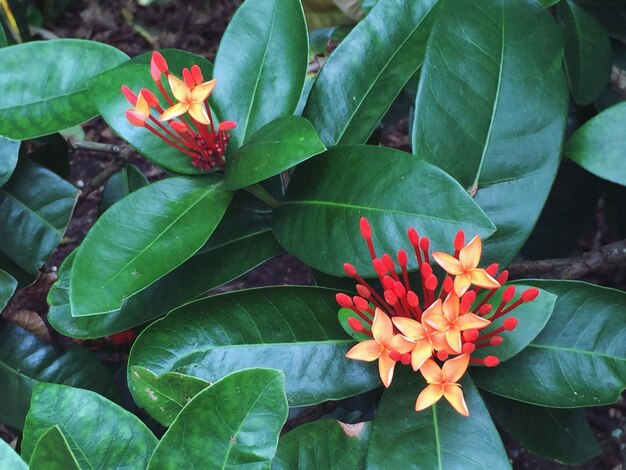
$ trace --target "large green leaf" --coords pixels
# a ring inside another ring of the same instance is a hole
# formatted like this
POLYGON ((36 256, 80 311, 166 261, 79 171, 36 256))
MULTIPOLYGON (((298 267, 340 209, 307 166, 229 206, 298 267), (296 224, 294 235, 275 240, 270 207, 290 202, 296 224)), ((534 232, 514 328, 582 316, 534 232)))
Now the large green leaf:
POLYGON ((3 398, 0 402, 0 421, 21 430, 29 407, 33 386, 39 382, 51 382, 91 389, 105 396, 115 398, 117 394, 113 378, 104 365, 86 350, 78 346, 74 346, 64 351, 58 350, 32 334, 12 323, 0 319, 0 394, 3 398))
POLYGON ((620 0, 575 0, 576 4, 581 6, 595 17, 610 34, 616 35, 620 35, 624 34, 626 21, 626 5, 620 0))
POLYGON ((272 470, 296 470, 308 468, 315 469, 351 470, 365 468, 365 459, 372 426, 371 423, 359 423, 355 425, 342 425, 337 421, 329 419, 324 419, 302 425, 281 437, 275 459, 272 464, 272 470))
POLYGON ((6 306, 15 291, 17 287, 17 281, 9 274, 2 270, 0 270, 0 314, 6 306))
POLYGON ((18 287, 23 287, 33 282, 36 278, 38 273, 36 274, 32 274, 27 272, 20 267, 10 258, 6 255, 0 250, 0 268, 16 279, 18 282, 18 287))
POLYGON ((581 464, 602 452, 594 432, 587 422, 585 409, 559 409, 540 407, 506 399, 484 392, 483 397, 494 420, 512 437, 521 443, 525 449, 540 457, 568 464, 581 464))
POLYGON ((20 146, 20 141, 18 141, 0 136, 0 187, 4 185, 10 178, 17 164, 20 146))
POLYGON ((200 393, 189 402, 160 441, 149 464, 148 470, 180 468, 214 469, 221 468, 243 468, 268 469, 277 447, 280 430, 287 419, 288 407, 284 389, 285 377, 281 371, 266 369, 248 369, 231 374, 200 393))
POLYGON ((280 117, 292 114, 295 110, 304 84, 308 59, 308 37, 301 4, 299 0, 246 0, 238 9, 229 24, 223 36, 216 56, 214 78, 218 81, 212 97, 217 113, 222 119, 235 121, 238 126, 231 131, 231 144, 235 149, 247 142, 248 138, 263 126, 280 117))
POLYGON ((563 26, 565 34, 565 50, 564 61, 573 97, 578 104, 585 105, 593 103, 605 89, 611 72, 612 58, 612 52, 610 40, 601 25, 586 11, 571 0, 564 0, 558 5, 557 9, 560 22, 563 26))
POLYGON ((279 253, 281 249, 273 237, 269 225, 269 213, 267 209, 251 207, 248 203, 252 196, 237 193, 223 218, 207 244, 194 256, 155 283, 125 301, 120 310, 101 316, 73 317, 69 301, 69 285, 74 253, 69 255, 59 269, 57 282, 52 286, 48 298, 50 309, 47 317, 52 326, 64 335, 79 338, 95 338, 113 334, 152 320, 216 287, 236 278, 279 253))
POLYGON ((58 425, 54 425, 47 430, 39 439, 33 451, 29 466, 30 470, 81 470, 79 465, 72 451, 66 438, 58 425))
POLYGON ((417 396, 427 383, 417 374, 403 367, 391 387, 385 391, 378 407, 368 451, 367 468, 378 469, 392 469, 408 467, 416 469, 480 469, 491 468, 500 470, 510 468, 508 458, 497 431, 485 406, 476 388, 468 376, 461 380, 462 389, 470 414, 467 418, 456 412, 442 397, 440 403, 420 412, 413 411, 417 396))
POLYGON ((379 2, 363 21, 359 23, 331 55, 321 71, 311 91, 303 115, 311 121, 327 146, 351 143, 365 143, 405 84, 422 64, 427 39, 435 17, 438 0, 413 1, 395 0, 385 0, 379 2))
POLYGON ((71 312, 72 316, 85 316, 116 312, 128 298, 160 279, 191 257, 208 239, 221 219, 233 194, 223 190, 223 181, 215 177, 192 178, 186 177, 173 177, 158 182, 134 192, 102 215, 89 232, 78 250, 73 264, 70 282, 70 296, 71 312))
POLYGON ((139 418, 96 393, 56 384, 40 384, 35 387, 30 410, 27 417, 23 435, 22 454, 24 458, 30 459, 37 443, 50 427, 57 425, 61 430, 81 468, 93 469, 100 468, 145 468, 157 444, 157 439, 139 418))
POLYGON ((497 395, 536 405, 560 408, 571 408, 609 404, 615 402, 626 385, 626 342, 622 340, 626 328, 626 318, 623 314, 623 307, 626 303, 626 293, 581 282, 547 281, 524 281, 558 296, 553 313, 545 328, 527 347, 524 351, 505 363, 492 369, 472 370, 472 376, 478 386, 497 395))
MULTIPOLYGON (((141 366, 159 375, 168 372, 180 372, 214 382, 230 372, 250 367, 269 367, 284 370, 286 377, 286 392, 291 406, 303 406, 354 395, 375 388, 379 383, 375 365, 346 359, 345 354, 354 341, 343 331, 336 317, 337 305, 334 298, 335 291, 312 287, 271 287, 239 291, 215 296, 189 303, 149 326, 136 340, 129 358, 129 371, 134 366, 141 366)), ((141 383, 130 373, 129 380, 131 391, 139 400, 141 383)))
MULTIPOLYGON (((0 439, 0 470, 28 470, 28 466, 20 457, 11 446, 2 439, 0 439)), ((0 26, 0 32, 2 29, 0 26)))
POLYGON ((27 159, 20 160, 9 182, 0 188, 0 218, 3 222, 0 226, 0 249, 22 269, 32 274, 36 274, 38 270, 48 259, 58 244, 69 222, 76 199, 77 191, 73 186, 45 168, 27 159))
MULTIPOLYGON (((137 94, 143 88, 147 88, 160 97, 163 106, 167 106, 165 99, 161 95, 151 77, 149 64, 150 54, 146 53, 114 69, 100 75, 89 81, 89 87, 90 95, 97 106, 99 112, 110 127, 121 137, 139 152, 161 167, 183 174, 198 174, 202 172, 192 166, 191 158, 163 141, 144 128, 131 125, 126 118, 125 111, 132 107, 120 91, 121 86, 126 85, 137 94)), ((206 79, 212 75, 212 65, 201 57, 186 52, 173 49, 161 50, 168 63, 170 71, 180 77, 184 67, 190 67, 195 64, 199 65, 206 79)), ((166 91, 169 86, 165 84, 166 91)))
POLYGON ((440 0, 442 4, 430 37, 418 89, 412 137, 414 153, 448 172, 461 183, 497 226, 497 232, 485 243, 484 261, 508 264, 516 255, 533 228, 547 197, 557 170, 566 122, 568 98, 566 80, 561 66, 562 48, 562 33, 547 11, 533 0, 440 0))
POLYGON ((287 250, 315 269, 333 275, 343 276, 343 263, 352 262, 363 276, 376 277, 370 261, 367 247, 359 232, 359 219, 364 216, 368 218, 373 228, 375 246, 381 251, 395 254, 398 249, 408 245, 406 234, 409 226, 413 226, 420 234, 429 236, 434 250, 449 250, 455 235, 460 228, 470 235, 479 234, 484 237, 493 233, 495 227, 457 182, 441 170, 404 152, 389 148, 359 145, 350 145, 333 148, 299 166, 291 181, 284 201, 276 213, 274 232, 277 239, 287 250))
POLYGON ((626 186, 626 138, 624 137, 626 128, 626 103, 620 103, 604 111, 580 127, 569 139, 566 146, 565 153, 574 161, 590 172, 604 179, 626 186))
POLYGON ((149 184, 148 180, 139 169, 133 164, 126 166, 109 178, 104 188, 100 203, 100 210, 103 212, 114 204, 131 193, 149 184))
POLYGON ((95 116, 98 111, 88 95, 86 83, 90 78, 116 66, 128 59, 127 55, 112 46, 92 41, 73 39, 54 40, 30 42, 0 49, 0 88, 4 91, 0 95, 0 134, 15 139, 23 140, 53 133, 81 123, 95 116), (21 80, 17 77, 28 77, 21 80))
POLYGON ((282 172, 313 156, 323 152, 326 148, 319 138, 315 130, 306 119, 294 116, 287 116, 275 120, 264 126, 252 135, 245 144, 228 158, 226 177, 226 187, 230 189, 238 189, 265 180, 282 172))

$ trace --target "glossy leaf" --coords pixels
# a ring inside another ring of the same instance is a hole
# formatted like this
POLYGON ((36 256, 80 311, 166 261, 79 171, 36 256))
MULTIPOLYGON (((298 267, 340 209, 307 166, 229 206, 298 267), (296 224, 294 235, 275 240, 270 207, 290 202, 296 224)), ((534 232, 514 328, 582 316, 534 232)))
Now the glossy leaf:
MULTIPOLYGON (((24 462, 13 448, 7 443, 2 439, 0 439, 0 470, 28 470, 28 465, 24 462)), ((0 26, 0 32, 2 29, 0 26)))
POLYGON ((148 180, 143 174, 140 169, 131 164, 126 166, 109 178, 104 188, 100 203, 100 210, 103 212, 115 203, 135 191, 149 184, 148 180))
POLYGON ((259 129, 277 118, 294 114, 304 83, 308 59, 308 38, 301 3, 295 0, 246 0, 236 11, 223 36, 216 56, 214 77, 218 82, 211 99, 221 120, 231 120, 237 122, 237 127, 231 131, 231 146, 236 149, 246 142, 259 129))
POLYGON ((53 133, 83 122, 95 116, 97 111, 87 92, 86 82, 91 78, 126 61, 128 57, 121 51, 111 46, 93 41, 74 39, 59 39, 53 40, 30 42, 0 49, 0 87, 3 91, 0 97, 0 134, 14 139, 23 140, 53 133), (28 79, 16 79, 16 73, 28 79))
POLYGON ((378 2, 375 8, 352 31, 330 56, 321 71, 311 91, 303 115, 309 119, 326 145, 365 143, 406 83, 421 65, 423 60, 427 39, 436 15, 438 0, 430 0, 406 2, 402 0, 385 0, 378 2))
POLYGON ((318 469, 351 470, 365 468, 365 459, 372 426, 371 422, 352 424, 344 424, 332 419, 323 419, 302 425, 282 436, 279 442, 277 453, 272 465, 272 470, 297 470, 305 468, 318 469))
POLYGON ((573 97, 578 104, 585 105, 593 103, 605 89, 611 72, 612 54, 611 44, 607 34, 599 23, 588 13, 572 0, 565 0, 560 2, 557 8, 559 20, 565 31, 565 49, 564 61, 573 97))
MULTIPOLYGON (((190 157, 164 142, 144 128, 131 125, 126 119, 125 112, 132 107, 120 91, 121 85, 126 85, 136 93, 143 88, 147 88, 160 97, 164 106, 165 101, 151 78, 149 65, 150 53, 146 53, 112 70, 98 76, 89 81, 89 87, 90 95, 97 106, 99 112, 110 127, 121 137, 140 153, 161 167, 178 173, 194 175, 202 172, 192 166, 190 157)), ((160 51, 167 60, 171 72, 180 77, 184 67, 190 67, 195 64, 199 65, 205 77, 209 78, 212 73, 212 65, 201 57, 186 52, 173 49, 166 49, 160 51)), ((165 79, 161 79, 165 89, 169 89, 165 79)))
POLYGON ((21 268, 12 260, 0 250, 0 268, 16 279, 18 282, 18 287, 23 287, 33 282, 36 278, 36 274, 31 274, 27 272, 21 268))
POLYGON ((391 387, 385 391, 378 407, 367 456, 367 468, 401 468, 409 464, 417 464, 419 468, 436 469, 460 468, 464 469, 482 469, 486 468, 503 469, 511 468, 503 444, 487 410, 475 386, 467 375, 461 380, 462 390, 470 413, 470 417, 464 417, 457 412, 442 398, 437 404, 420 412, 413 411, 417 396, 426 384, 419 374, 415 374, 407 368, 403 368, 394 381, 391 387))
POLYGON ((506 399, 484 392, 483 397, 494 419, 511 437, 520 442, 524 448, 537 456, 566 464, 581 464, 601 453, 601 449, 594 432, 587 422, 585 409, 560 409, 540 407, 506 399))
POLYGON ((215 177, 195 178, 175 177, 162 180, 133 193, 102 215, 91 229, 78 250, 73 263, 70 285, 71 314, 76 317, 102 314, 117 311, 128 298, 165 276, 192 256, 208 239, 222 217, 233 194, 223 190, 223 182, 215 177))
POLYGON ((540 4, 547 8, 557 4, 561 1, 559 0, 538 0, 540 4))
POLYGON ((31 333, 5 320, 0 320, 0 394, 3 398, 0 402, 0 421, 21 430, 30 405, 32 387, 39 382, 51 382, 91 389, 107 397, 116 398, 117 394, 113 378, 104 365, 86 350, 78 346, 74 346, 64 351, 56 349, 31 333))
POLYGON ((10 178, 17 164, 20 146, 20 141, 18 141, 0 136, 0 187, 4 185, 10 178))
POLYGON ((48 259, 59 243, 71 217, 77 193, 74 187, 53 173, 39 165, 26 159, 21 158, 9 182, 0 188, 0 218, 3 222, 0 226, 0 249, 21 268, 31 274, 36 274, 38 270, 48 259))
POLYGON ((174 372, 168 372, 158 376, 147 369, 135 365, 130 371, 137 384, 135 400, 139 406, 147 411, 149 415, 165 427, 170 426, 183 408, 192 398, 211 384, 201 379, 187 375, 174 372))
POLYGON ((359 219, 366 216, 373 227, 374 244, 380 252, 395 253, 400 247, 408 247, 407 230, 412 225, 420 234, 430 236, 432 249, 448 251, 458 230, 462 229, 469 234, 480 234, 483 238, 493 233, 493 225, 483 212, 451 177, 439 169, 404 152, 383 147, 353 145, 332 148, 325 153, 300 165, 291 180, 285 199, 277 211, 274 226, 274 234, 283 247, 313 268, 332 275, 343 276, 343 262, 353 263, 364 277, 375 277, 367 247, 360 234, 359 219))
POLYGON ((72 317, 69 301, 69 285, 74 253, 70 254, 59 268, 57 282, 52 286, 48 298, 50 308, 47 319, 56 330, 67 336, 79 338, 96 338, 113 334, 152 320, 218 286, 237 278, 280 252, 281 248, 270 233, 267 209, 251 208, 246 202, 251 198, 238 193, 207 244, 194 256, 155 283, 128 299, 118 311, 100 316, 72 317))
POLYGON ((417 93, 415 119, 412 131, 413 150, 415 154, 442 168, 459 181, 496 225, 497 231, 484 245, 484 261, 507 265, 516 255, 533 228, 547 197, 557 170, 566 123, 568 98, 566 80, 561 66, 562 46, 562 33, 547 11, 536 2, 500 0, 443 0, 430 37, 417 93))
MULTIPOLYGON (((286 393, 291 406, 303 406, 354 395, 377 387, 379 382, 375 365, 346 359, 345 354, 354 341, 344 333, 337 320, 336 313, 338 308, 332 290, 310 287, 271 287, 238 291, 202 299, 185 305, 145 329, 135 342, 129 358, 129 371, 134 366, 141 366, 158 375, 168 372, 179 372, 215 382, 230 372, 250 367, 269 367, 284 370, 286 377, 286 393)), ((141 384, 130 374, 129 382, 132 394, 138 397, 141 384)))
POLYGON ((285 376, 281 371, 267 369, 248 369, 231 374, 195 396, 182 411, 160 441, 149 464, 148 470, 179 468, 233 468, 237 467, 260 468, 270 468, 270 462, 276 450, 280 431, 287 418, 288 408, 284 390, 285 376))
POLYGON ((626 387, 626 344, 622 339, 626 326, 626 318, 622 314, 626 293, 581 282, 547 281, 524 281, 558 296, 553 313, 545 328, 527 347, 524 351, 505 363, 494 368, 473 370, 472 376, 479 387, 497 395, 536 405, 559 408, 571 408, 609 404, 615 402, 626 387))
POLYGON ((36 444, 51 426, 59 426, 81 468, 145 468, 151 455, 157 444, 157 440, 149 429, 134 415, 96 393, 61 385, 49 384, 40 384, 35 387, 30 410, 27 417, 23 435, 22 456, 28 460, 33 454, 36 444))
POLYGON ((565 153, 575 162, 593 174, 609 181, 626 186, 626 139, 624 135, 626 115, 626 103, 621 103, 607 109, 580 127, 569 139, 566 146, 565 153))
POLYGON ((47 430, 39 439, 33 451, 29 466, 30 470, 81 470, 79 465, 63 433, 58 425, 54 425, 47 430))
POLYGON ((14 293, 17 287, 17 281, 10 275, 4 271, 0 269, 0 314, 14 293))
POLYGON ((309 158, 326 150, 326 148, 320 140, 315 130, 306 119, 294 116, 287 116, 271 122, 260 129, 249 138, 244 146, 236 151, 228 158, 225 183, 228 189, 239 189, 267 179, 293 167, 309 158))

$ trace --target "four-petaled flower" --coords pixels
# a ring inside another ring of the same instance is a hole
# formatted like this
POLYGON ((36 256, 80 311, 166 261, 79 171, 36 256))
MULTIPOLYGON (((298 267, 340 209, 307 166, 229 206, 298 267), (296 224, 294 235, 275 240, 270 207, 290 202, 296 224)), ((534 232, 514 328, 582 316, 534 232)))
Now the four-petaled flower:
POLYGON ((394 317, 392 320, 397 329, 406 337, 416 342, 411 352, 411 364, 414 371, 419 370, 426 360, 431 357, 435 349, 439 350, 446 347, 445 339, 442 332, 431 332, 419 322, 413 319, 404 317, 394 317))
POLYGON ((168 121, 187 112, 196 121, 202 124, 210 125, 211 121, 203 104, 213 90, 216 84, 216 80, 212 80, 189 87, 181 80, 170 74, 168 80, 172 93, 179 103, 175 104, 163 112, 160 117, 160 121, 168 121))
POLYGON ((425 409, 437 402, 443 396, 451 404, 454 409, 464 416, 468 416, 469 412, 462 393, 461 387, 457 382, 463 375, 467 369, 469 364, 469 354, 463 354, 446 361, 441 369, 432 359, 427 360, 420 369, 420 371, 426 380, 428 385, 418 396, 415 406, 416 411, 420 411, 425 409))

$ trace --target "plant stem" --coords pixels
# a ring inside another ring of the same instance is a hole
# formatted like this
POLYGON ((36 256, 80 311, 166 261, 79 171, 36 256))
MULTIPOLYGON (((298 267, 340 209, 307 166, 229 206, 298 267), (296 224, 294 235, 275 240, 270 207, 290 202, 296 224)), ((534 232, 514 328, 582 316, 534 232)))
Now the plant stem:
POLYGON ((266 204, 274 209, 278 208, 280 204, 276 199, 263 188, 259 184, 255 184, 245 188, 245 190, 266 204))

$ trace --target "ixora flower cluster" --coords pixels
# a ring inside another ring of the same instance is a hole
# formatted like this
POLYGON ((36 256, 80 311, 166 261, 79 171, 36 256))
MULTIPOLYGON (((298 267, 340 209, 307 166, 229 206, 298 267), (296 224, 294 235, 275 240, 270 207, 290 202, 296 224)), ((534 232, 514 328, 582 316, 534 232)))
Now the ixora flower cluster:
POLYGON ((228 131, 236 127, 236 123, 232 121, 225 121, 215 125, 209 104, 208 98, 216 85, 216 80, 205 81, 201 69, 196 65, 182 70, 182 80, 170 72, 166 59, 157 51, 152 54, 150 68, 151 76, 157 88, 169 106, 167 109, 163 109, 156 95, 145 87, 136 94, 126 86, 122 86, 121 91, 134 108, 126 110, 126 117, 132 125, 143 127, 168 144, 191 157, 193 166, 204 171, 214 168, 224 168, 225 164, 224 156, 229 138, 228 131), (163 76, 167 80, 172 97, 166 90, 162 82, 163 76), (156 111, 159 117, 152 115, 152 110, 156 111))
POLYGON ((504 287, 501 301, 495 310, 488 302, 507 280, 509 274, 506 270, 497 275, 498 265, 493 264, 484 269, 478 267, 482 251, 481 239, 478 235, 465 245, 465 234, 460 230, 454 240, 454 255, 438 252, 429 253, 430 239, 421 236, 411 227, 408 231, 408 238, 416 256, 421 282, 421 299, 411 286, 407 268, 409 255, 402 249, 397 252, 397 264, 389 254, 377 255, 372 240, 372 230, 366 218, 360 220, 360 231, 367 244, 373 265, 382 287, 382 295, 360 276, 353 265, 344 263, 344 272, 357 282, 356 288, 359 295, 352 297, 342 293, 336 295, 337 304, 354 312, 347 320, 350 328, 371 338, 360 342, 348 351, 347 358, 371 362, 377 360, 382 383, 387 387, 391 384, 396 363, 410 365, 414 371, 420 371, 429 385, 418 395, 415 407, 416 411, 425 410, 443 397, 462 415, 468 416, 469 412, 458 382, 470 364, 479 364, 489 367, 497 366, 500 360, 492 354, 482 358, 470 357, 478 349, 501 344, 504 340, 500 333, 515 330, 518 322, 515 317, 508 316, 500 327, 480 333, 497 319, 506 315, 523 303, 536 299, 540 292, 535 288, 526 289, 515 302, 515 286, 504 287), (431 267, 431 256, 447 273, 438 290, 439 282, 431 267))

